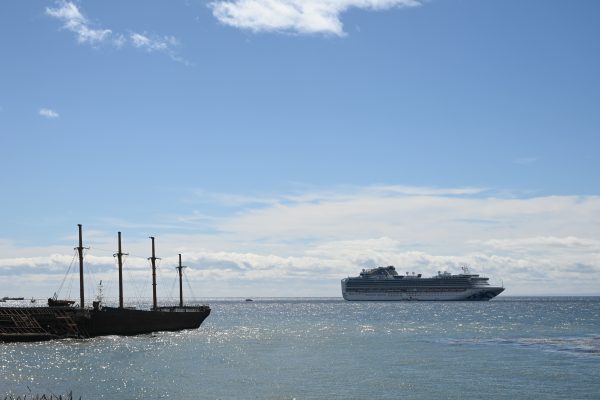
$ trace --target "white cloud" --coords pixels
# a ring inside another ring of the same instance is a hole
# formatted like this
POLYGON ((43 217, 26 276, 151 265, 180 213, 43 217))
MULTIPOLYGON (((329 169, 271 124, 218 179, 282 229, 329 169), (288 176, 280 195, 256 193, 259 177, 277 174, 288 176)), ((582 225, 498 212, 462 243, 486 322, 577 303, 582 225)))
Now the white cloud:
POLYGON ((171 59, 188 64, 187 62, 175 54, 174 48, 179 44, 177 39, 173 36, 155 37, 152 35, 133 32, 129 34, 116 33, 109 29, 93 29, 89 20, 85 17, 74 3, 62 0, 58 2, 56 8, 46 8, 46 14, 64 22, 64 28, 76 34, 78 42, 96 45, 103 43, 107 43, 119 49, 123 48, 128 45, 132 47, 144 50, 148 52, 161 52, 167 54, 171 59))
MULTIPOLYGON (((257 208, 250 208, 220 222, 217 228, 224 232, 234 232, 245 238, 262 238, 263 242, 285 238, 289 241, 311 239, 315 241, 336 239, 341 240, 361 239, 386 236, 401 240, 410 245, 417 243, 442 252, 449 252, 457 248, 463 248, 474 240, 488 240, 502 238, 545 236, 566 237, 588 237, 595 232, 600 234, 597 215, 600 215, 600 198, 592 196, 551 196, 515 199, 495 197, 490 194, 456 195, 445 194, 435 195, 418 194, 405 195, 403 189, 382 191, 374 187, 367 187, 351 193, 305 193, 296 201, 284 200, 257 208)), ((422 192, 427 193, 430 189, 424 188, 422 192)))
POLYGON ((41 108, 38 112, 39 115, 45 117, 45 118, 54 119, 59 118, 60 115, 55 111, 47 108, 41 108))
POLYGON ((112 33, 111 29, 95 29, 91 28, 88 19, 82 15, 77 6, 73 2, 59 1, 56 8, 46 8, 46 14, 63 21, 65 30, 66 28, 76 34, 78 42, 83 43, 88 43, 93 44, 105 41, 109 38, 112 33))
POLYGON ((419 6, 422 2, 418 0, 226 0, 220 0, 209 3, 214 15, 221 23, 238 28, 251 30, 256 32, 263 31, 269 31, 292 32, 305 34, 320 33, 340 36, 344 35, 343 25, 340 19, 341 14, 352 8, 371 10, 384 10, 394 8, 419 6))
POLYGON ((131 42, 134 47, 140 48, 150 52, 155 51, 164 51, 168 50, 171 46, 175 46, 178 44, 177 39, 171 36, 157 39, 152 39, 145 35, 138 33, 131 33, 130 38, 131 42))
POLYGON ((544 249, 544 251, 552 251, 556 249, 562 249, 566 248, 575 249, 578 251, 584 251, 588 250, 595 251, 600 248, 600 240, 570 236, 564 237, 538 236, 531 237, 504 239, 493 239, 485 241, 480 241, 476 240, 471 242, 473 243, 491 247, 496 249, 509 250, 531 251, 533 249, 544 249))

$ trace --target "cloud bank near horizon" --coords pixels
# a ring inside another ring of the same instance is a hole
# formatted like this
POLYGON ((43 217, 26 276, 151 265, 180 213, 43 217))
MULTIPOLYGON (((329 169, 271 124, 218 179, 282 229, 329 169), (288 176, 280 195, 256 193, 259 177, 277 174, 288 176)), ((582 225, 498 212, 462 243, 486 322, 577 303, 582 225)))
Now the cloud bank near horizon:
MULTIPOLYGON (((349 275, 356 275, 360 269, 382 265, 395 265, 399 271, 433 274, 440 270, 458 272, 461 264, 469 264, 474 271, 490 276, 496 283, 505 282, 508 294, 598 294, 597 283, 600 279, 600 196, 545 196, 525 198, 505 198, 480 188, 453 188, 445 189, 381 185, 322 191, 306 190, 301 192, 259 197, 191 192, 201 196, 195 204, 189 197, 185 201, 191 207, 202 208, 206 201, 218 203, 225 197, 232 208, 225 216, 206 216, 197 209, 190 209, 189 215, 179 215, 180 230, 168 229, 157 239, 163 258, 161 272, 168 282, 175 278, 176 253, 182 252, 191 282, 206 296, 339 296, 339 279, 349 275)), ((14 281, 33 282, 52 287, 60 282, 72 256, 57 246, 33 249, 21 248, 6 240, 0 240, 0 276, 10 276, 14 281), (17 257, 28 253, 31 257, 17 257)), ((85 234, 91 249, 86 261, 97 279, 116 280, 112 226, 120 231, 128 222, 111 221, 111 229, 94 228, 85 234)), ((137 285, 148 281, 147 237, 126 238, 125 249, 131 254, 126 267, 137 285)))
POLYGON ((325 34, 339 36, 345 35, 340 15, 351 9, 357 9, 377 11, 419 6, 423 3, 418 0, 229 0, 223 1, 219 0, 208 3, 214 15, 221 23, 237 28, 258 32, 284 32, 300 34, 325 34))

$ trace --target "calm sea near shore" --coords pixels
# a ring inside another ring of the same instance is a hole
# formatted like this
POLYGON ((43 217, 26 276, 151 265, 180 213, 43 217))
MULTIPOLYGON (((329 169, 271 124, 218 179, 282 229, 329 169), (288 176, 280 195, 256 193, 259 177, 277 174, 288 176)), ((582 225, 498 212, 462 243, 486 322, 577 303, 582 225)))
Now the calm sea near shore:
POLYGON ((600 399, 600 297, 538 297, 522 298, 502 296, 489 302, 346 302, 340 299, 256 299, 253 303, 239 299, 208 299, 213 312, 199 330, 128 337, 107 337, 84 340, 67 340, 39 343, 0 344, 0 394, 63 393, 70 391, 84 399, 449 399, 473 398, 514 399, 600 399))

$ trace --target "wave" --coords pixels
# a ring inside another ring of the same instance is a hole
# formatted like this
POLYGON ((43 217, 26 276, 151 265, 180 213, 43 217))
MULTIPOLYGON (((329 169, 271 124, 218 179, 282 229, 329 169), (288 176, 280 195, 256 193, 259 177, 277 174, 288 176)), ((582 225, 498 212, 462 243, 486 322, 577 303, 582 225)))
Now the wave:
POLYGON ((600 335, 589 335, 578 337, 553 337, 531 338, 481 338, 459 339, 448 339, 448 343, 454 345, 504 345, 558 352, 574 354, 579 355, 600 356, 600 335))

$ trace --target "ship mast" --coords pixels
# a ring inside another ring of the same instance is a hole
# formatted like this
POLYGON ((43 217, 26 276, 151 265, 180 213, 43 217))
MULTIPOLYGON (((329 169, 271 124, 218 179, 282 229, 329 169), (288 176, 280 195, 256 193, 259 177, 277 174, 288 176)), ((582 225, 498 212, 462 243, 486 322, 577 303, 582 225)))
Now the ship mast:
POLYGON ((155 257, 155 248, 154 237, 150 237, 150 238, 152 242, 152 255, 153 256, 148 259, 151 260, 152 268, 152 276, 153 284, 152 282, 153 290, 153 310, 157 310, 157 305, 156 284, 156 260, 160 258, 155 257))
POLYGON ((179 254, 179 266, 175 268, 178 270, 179 278, 179 288, 180 298, 180 302, 179 306, 182 307, 183 307, 183 302, 182 283, 182 270, 186 267, 182 265, 181 256, 181 254, 179 254))
POLYGON ((84 307, 84 286, 83 263, 83 249, 84 251, 82 236, 82 224, 78 224, 79 238, 79 246, 75 248, 78 250, 79 262, 80 285, 80 308, 83 309, 84 307))
POLYGON ((118 252, 112 255, 115 257, 117 257, 118 261, 119 283, 119 308, 123 308, 123 290, 122 269, 122 258, 124 255, 128 255, 128 253, 123 253, 122 251, 121 240, 121 232, 118 232, 118 252))

